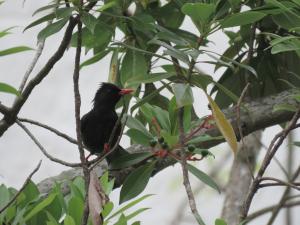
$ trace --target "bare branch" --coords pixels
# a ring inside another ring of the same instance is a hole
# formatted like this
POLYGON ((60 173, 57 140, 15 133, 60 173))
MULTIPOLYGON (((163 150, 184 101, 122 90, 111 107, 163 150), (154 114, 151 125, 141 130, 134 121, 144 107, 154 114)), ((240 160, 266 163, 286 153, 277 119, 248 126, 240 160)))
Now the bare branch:
POLYGON ((300 108, 294 115, 288 126, 276 135, 271 142, 263 161, 261 166, 257 174, 250 187, 245 201, 243 205, 243 211, 242 209, 240 220, 243 221, 247 216, 251 203, 260 183, 260 180, 265 172, 273 157, 277 151, 290 131, 295 128, 295 126, 300 115, 300 108))
MULTIPOLYGON (((247 223, 248 223, 252 220, 265 214, 271 212, 275 209, 276 209, 278 205, 276 204, 277 205, 270 206, 257 211, 248 215, 247 218, 247 223)), ((296 201, 292 202, 284 203, 282 206, 282 208, 290 208, 295 206, 299 206, 300 205, 300 201, 296 201)))
POLYGON ((260 180, 260 182, 267 181, 274 181, 277 183, 269 183, 259 184, 258 188, 261 188, 271 186, 276 186, 280 185, 283 186, 287 186, 294 189, 299 190, 300 190, 300 187, 298 187, 300 184, 287 182, 285 181, 283 181, 279 179, 271 177, 262 177, 260 180))
MULTIPOLYGON (((81 98, 79 88, 80 63, 81 56, 82 38, 82 23, 80 20, 78 23, 78 28, 77 43, 75 59, 75 64, 73 76, 74 93, 75 113, 76 129, 76 133, 79 153, 83 171, 84 176, 86 195, 85 193, 84 209, 83 214, 81 219, 81 223, 82 225, 86 225, 88 221, 89 213, 89 199, 88 194, 89 196, 90 175, 90 171, 88 165, 88 163, 85 157, 84 151, 81 134, 80 108, 81 106, 81 98)), ((84 7, 83 6, 83 0, 80 0, 80 8, 84 7)))
MULTIPOLYGON (((267 225, 271 225, 274 221, 278 214, 280 210, 284 204, 287 198, 289 193, 290 193, 290 189, 291 188, 287 187, 284 192, 277 206, 272 210, 272 214, 267 224, 267 225)), ((300 173, 300 165, 297 170, 296 170, 291 178, 290 182, 294 182, 296 180, 300 173)))
POLYGON ((41 161, 42 163, 41 159, 35 169, 31 172, 25 181, 22 187, 21 188, 15 195, 5 206, 0 209, 0 214, 6 210, 17 198, 22 192, 26 187, 30 181, 32 177, 39 169, 41 165, 41 161))
POLYGON ((56 129, 40 122, 33 120, 25 118, 18 118, 19 121, 22 122, 28 123, 41 127, 50 131, 51 132, 52 132, 58 136, 63 138, 72 143, 77 145, 77 140, 60 131, 59 131, 56 129))
POLYGON ((184 108, 180 108, 179 111, 178 115, 179 123, 179 131, 180 135, 179 138, 181 146, 181 150, 180 152, 181 158, 180 163, 182 168, 183 178, 183 182, 188 198, 190 207, 193 214, 197 222, 201 225, 205 224, 202 219, 197 209, 197 208, 194 195, 192 191, 191 185, 189 180, 189 176, 187 166, 187 158, 186 153, 184 147, 184 143, 185 137, 184 133, 183 124, 184 108))
POLYGON ((19 121, 17 120, 16 122, 25 132, 32 140, 38 147, 45 156, 52 161, 53 161, 60 164, 70 167, 76 167, 81 166, 81 163, 70 163, 59 159, 54 157, 48 153, 44 147, 41 144, 29 130, 26 126, 19 121))
POLYGON ((5 114, 3 118, 0 122, 0 138, 6 130, 13 124, 14 124, 17 118, 17 116, 22 107, 28 98, 32 91, 49 73, 53 67, 62 57, 70 42, 72 36, 72 32, 74 28, 77 23, 77 19, 72 17, 71 17, 69 21, 69 23, 67 27, 62 41, 58 49, 48 61, 46 64, 34 78, 33 77, 23 91, 21 97, 17 98, 13 105, 9 110, 9 112, 5 114))

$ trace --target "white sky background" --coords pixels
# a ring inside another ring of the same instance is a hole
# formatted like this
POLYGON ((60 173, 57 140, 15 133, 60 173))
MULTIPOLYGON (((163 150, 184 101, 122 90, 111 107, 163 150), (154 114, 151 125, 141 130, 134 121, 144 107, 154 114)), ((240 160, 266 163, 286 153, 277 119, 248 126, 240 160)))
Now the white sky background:
MULTIPOLYGON (((75 51, 71 47, 50 73, 32 93, 22 109, 19 116, 33 119, 54 127, 74 137, 75 133, 74 106, 72 77, 75 51)), ((14 124, 0 139, 0 182, 17 188, 21 186, 28 175, 37 164, 39 160, 43 158, 43 163, 38 173, 34 175, 34 181, 38 182, 47 177, 56 175, 67 168, 61 165, 52 162, 45 158, 39 150, 19 127, 14 124)), ((181 171, 178 165, 161 172, 151 179, 144 193, 152 193, 156 195, 143 202, 143 207, 152 207, 152 209, 141 214, 139 218, 144 225, 159 224, 163 225, 170 224, 179 204, 186 198, 181 179, 181 171)), ((0 39, 0 50, 19 45, 26 45, 36 49, 36 35, 43 26, 34 27, 22 34, 23 28, 38 17, 32 18, 32 13, 38 8, 46 4, 45 0, 34 1, 27 0, 23 8, 22 1, 8 0, 0 8, 0 30, 13 26, 19 26, 13 30, 13 34, 0 39)), ((101 81, 106 81, 109 68, 109 56, 100 62, 81 70, 80 78, 80 88, 82 100, 81 114, 87 113, 91 106, 91 101, 98 86, 101 81)), ((6 82, 17 88, 35 52, 31 51, 0 58, 0 82, 6 82)), ((79 157, 76 146, 42 129, 27 125, 50 154, 68 161, 79 162, 79 157)), ((212 190, 207 188, 197 198, 198 207, 207 224, 213 224, 215 218, 220 216, 223 197, 212 190)), ((255 208, 257 209, 277 202, 281 195, 280 187, 259 191, 255 199, 255 208)), ((62 34, 58 34, 47 39, 43 54, 32 74, 35 75, 56 49, 62 38, 62 34)), ((211 50, 221 54, 226 48, 227 39, 220 31, 212 36, 211 50)), ((209 167, 222 157, 223 152, 229 151, 228 147, 224 144, 214 148, 216 160, 211 159, 200 163, 199 168, 209 172, 209 167)), ((195 91, 196 110, 199 115, 205 115, 209 113, 205 96, 195 91)), ((267 145, 279 128, 268 129, 264 134, 263 142, 267 145)), ((0 100, 3 104, 10 105, 14 96, 0 93, 0 100)), ((233 157, 231 156, 221 174, 223 181, 228 176, 230 167, 233 157)), ((209 74, 213 74, 213 66, 208 65, 197 66, 209 74)), ((272 164, 269 174, 282 174, 278 167, 272 164)), ((277 156, 280 160, 286 157, 284 149, 287 145, 285 143, 277 156)), ((193 30, 192 24, 185 20, 184 28, 189 31, 193 30)), ((195 224, 194 219, 190 216, 184 224, 195 224)), ((193 187, 197 187, 199 181, 191 177, 193 187)), ((266 221, 266 217, 257 221, 252 224, 262 224, 266 221)), ((113 193, 112 199, 118 199, 119 189, 113 193)), ((294 213, 295 221, 300 221, 300 216, 294 213)), ((122 146, 128 145, 128 141, 124 140, 122 146)), ((276 224, 282 224, 282 216, 276 224)), ((189 209, 185 215, 191 215, 189 209)))

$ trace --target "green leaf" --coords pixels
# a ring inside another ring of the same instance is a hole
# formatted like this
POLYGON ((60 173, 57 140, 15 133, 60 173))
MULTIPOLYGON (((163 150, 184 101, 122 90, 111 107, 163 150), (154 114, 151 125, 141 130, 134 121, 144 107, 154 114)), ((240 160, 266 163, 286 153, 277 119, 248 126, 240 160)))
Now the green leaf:
POLYGON ((300 142, 298 141, 297 141, 293 143, 295 146, 300 147, 300 142))
POLYGON ((187 55, 184 52, 177 49, 173 47, 162 41, 154 39, 151 40, 147 43, 150 44, 155 44, 166 48, 167 50, 164 51, 164 53, 178 59, 179 60, 187 64, 189 64, 189 59, 187 55))
POLYGON ((4 207, 9 201, 10 200, 10 196, 9 192, 7 188, 4 184, 1 184, 0 187, 0 197, 1 195, 0 202, 0 209, 4 207))
POLYGON ((47 221, 47 225, 58 225, 60 224, 56 221, 55 217, 54 217, 47 211, 46 210, 47 217, 49 221, 47 221))
POLYGON ((194 101, 192 90, 189 84, 178 83, 174 83, 172 86, 176 100, 177 106, 179 108, 184 107, 182 106, 192 105, 194 101))
POLYGON ((11 32, 8 32, 12 29, 16 27, 10 27, 5 29, 1 31, 0 32, 0 38, 1 38, 9 34, 11 34, 11 32))
POLYGON ((153 161, 139 167, 133 171, 131 173, 125 180, 121 189, 120 198, 120 203, 122 203, 131 199, 135 197, 141 193, 145 188, 150 178, 154 168, 156 161, 153 161))
POLYGON ((160 135, 164 138, 165 142, 169 145, 167 146, 171 146, 171 147, 177 144, 179 139, 179 136, 177 135, 172 135, 168 132, 164 130, 161 130, 160 135))
POLYGON ((132 213, 127 216, 126 217, 127 220, 129 220, 135 217, 141 213, 151 208, 141 208, 132 213))
POLYGON ((170 84, 168 83, 165 84, 159 88, 152 92, 148 95, 142 99, 137 102, 136 104, 131 107, 131 112, 132 112, 136 109, 141 107, 145 104, 149 102, 150 100, 154 98, 158 95, 160 95, 158 94, 170 84))
POLYGON ((190 164, 188 164, 187 167, 189 172, 190 172, 200 180, 204 183, 206 184, 220 193, 220 190, 218 186, 212 178, 207 175, 207 174, 195 167, 190 164))
POLYGON ((153 138, 152 134, 150 133, 140 121, 136 119, 131 116, 128 116, 126 126, 130 128, 131 129, 135 129, 140 131, 144 134, 150 138, 153 138))
POLYGON ((222 28, 232 27, 245 25, 253 23, 260 20, 266 16, 266 14, 264 13, 259 12, 255 11, 247 11, 245 12, 237 13, 227 17, 224 19, 220 21, 222 28))
POLYGON ((119 57, 118 59, 119 53, 119 48, 117 48, 113 50, 113 52, 110 63, 110 66, 108 80, 111 83, 115 83, 119 82, 119 57))
POLYGON ((93 64, 99 61, 107 55, 110 51, 109 50, 106 50, 99 52, 94 55, 94 56, 89 59, 85 61, 80 65, 80 70, 83 67, 93 64))
POLYGON ((109 220, 118 215, 122 213, 131 208, 145 199, 151 196, 154 196, 151 194, 147 194, 149 195, 145 195, 137 199, 132 201, 120 209, 108 218, 107 220, 109 220))
POLYGON ((17 53, 30 50, 34 50, 32 48, 25 46, 16 46, 18 47, 14 47, 10 48, 0 51, 0 57, 3 56, 4 56, 17 53))
POLYGON ((50 194, 48 197, 39 203, 32 209, 27 214, 24 219, 24 222, 28 221, 30 219, 37 214, 43 210, 49 205, 53 202, 56 197, 56 194, 50 194))
POLYGON ((59 5, 65 4, 63 3, 58 4, 60 3, 55 3, 53 4, 49 4, 51 5, 44 6, 38 9, 34 12, 32 16, 34 16, 38 13, 46 10, 51 9, 58 7, 59 7, 59 5))
POLYGON ((105 204, 101 213, 104 218, 105 218, 110 214, 114 207, 114 206, 113 202, 109 202, 105 204))
POLYGON ((144 55, 139 52, 130 50, 128 50, 122 62, 121 73, 121 83, 125 86, 128 80, 138 77, 142 77, 146 78, 147 76, 147 70, 148 68, 144 55))
POLYGON ((152 73, 151 75, 150 73, 148 77, 134 77, 126 82, 125 87, 135 86, 139 84, 153 83, 159 81, 164 80, 162 79, 167 79, 177 74, 173 73, 152 73))
POLYGON ((113 189, 114 185, 115 178, 114 180, 114 178, 110 180, 109 179, 109 174, 107 170, 101 177, 100 179, 100 183, 103 189, 105 194, 108 195, 110 194, 113 189))
POLYGON ((183 13, 191 17, 193 20, 202 24, 205 24, 209 22, 212 18, 215 11, 215 9, 216 5, 212 4, 200 3, 185 3, 181 9, 183 13))
POLYGON ((130 225, 141 225, 140 221, 135 221, 135 222, 130 225))
POLYGON ((144 152, 140 153, 134 153, 126 155, 121 156, 114 160, 110 165, 111 169, 119 169, 131 166, 141 162, 142 161, 152 156, 152 153, 148 152, 144 152))
POLYGON ((49 14, 38 19, 31 23, 26 27, 25 28, 23 31, 23 32, 30 28, 40 24, 47 21, 55 19, 56 16, 55 13, 50 13, 52 14, 49 14))
POLYGON ((127 220, 124 214, 122 214, 119 219, 114 225, 127 225, 127 220))
POLYGON ((105 10, 110 8, 116 5, 118 3, 114 1, 110 1, 112 2, 108 2, 103 5, 98 9, 96 10, 100 12, 105 11, 105 10))
POLYGON ((18 91, 13 87, 5 83, 1 83, 0 81, 0 92, 3 92, 13 94, 19 96, 21 96, 19 92, 20 91, 18 91))
POLYGON ((149 144, 149 142, 152 138, 146 135, 142 132, 139 130, 133 129, 129 129, 126 133, 126 135, 130 137, 131 141, 132 141, 136 144, 140 144, 146 146, 150 145, 149 144))
POLYGON ((222 219, 216 219, 215 221, 215 225, 227 225, 227 223, 222 219))
POLYGON ((74 219, 70 216, 68 215, 67 214, 64 220, 64 225, 72 225, 81 224, 79 223, 75 223, 74 219))
POLYGON ((81 224, 81 218, 83 214, 84 208, 84 203, 82 199, 79 197, 75 196, 71 198, 68 203, 68 210, 67 214, 74 220, 75 224, 81 224))
POLYGON ((191 144, 197 144, 208 141, 215 140, 223 140, 224 138, 225 137, 221 136, 214 137, 207 134, 202 135, 198 136, 197 136, 192 139, 186 143, 191 144))
POLYGON ((98 20, 92 15, 88 13, 83 13, 83 16, 82 14, 81 19, 84 25, 89 29, 92 34, 94 34, 95 29, 98 22, 98 20))
POLYGON ((155 106, 153 106, 152 109, 154 117, 156 118, 161 128, 167 131, 167 132, 171 132, 171 126, 169 118, 169 114, 168 111, 164 110, 159 107, 155 106))
POLYGON ((65 18, 49 25, 40 31, 38 35, 38 40, 42 40, 45 39, 50 36, 60 31, 65 25, 68 21, 68 18, 65 18))
POLYGON ((277 104, 279 105, 275 105, 273 109, 273 112, 282 111, 286 111, 295 112, 297 111, 297 107, 293 105, 287 104, 277 104))

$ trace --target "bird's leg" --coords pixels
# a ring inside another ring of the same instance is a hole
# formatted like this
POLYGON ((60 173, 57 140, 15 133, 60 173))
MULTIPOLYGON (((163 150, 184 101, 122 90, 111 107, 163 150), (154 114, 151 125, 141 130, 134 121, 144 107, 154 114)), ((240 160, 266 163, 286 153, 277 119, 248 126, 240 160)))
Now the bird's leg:
POLYGON ((104 154, 108 153, 110 150, 110 145, 107 143, 105 143, 104 146, 104 154))
POLYGON ((88 161, 88 160, 92 155, 92 153, 88 153, 90 154, 84 159, 87 161, 88 161))

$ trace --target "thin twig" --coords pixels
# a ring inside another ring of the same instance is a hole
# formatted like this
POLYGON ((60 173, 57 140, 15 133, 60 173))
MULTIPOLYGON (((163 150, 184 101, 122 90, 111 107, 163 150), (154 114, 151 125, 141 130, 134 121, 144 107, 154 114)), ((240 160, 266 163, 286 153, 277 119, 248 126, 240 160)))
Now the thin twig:
MULTIPOLYGON (((174 214, 175 215, 171 222, 170 221, 170 225, 177 225, 181 224, 181 222, 185 215, 185 210, 184 210, 188 204, 189 203, 185 200, 187 199, 183 199, 178 205, 177 209, 174 214)), ((216 178, 217 174, 221 171, 226 164, 226 162, 231 155, 230 152, 226 152, 226 153, 218 162, 214 163, 214 164, 209 173, 208 172, 209 177, 216 178)), ((194 195, 196 195, 206 187, 207 187, 204 183, 200 183, 194 190, 194 195)))
MULTIPOLYGON (((247 216, 247 220, 246 223, 250 222, 250 221, 267 213, 271 212, 276 208, 277 208, 278 205, 277 204, 275 205, 264 208, 252 213, 247 216)), ((284 203, 282 206, 282 208, 290 208, 295 206, 299 206, 300 205, 300 201, 296 201, 292 202, 284 203)))
MULTIPOLYGON (((276 207, 272 210, 272 214, 267 224, 268 225, 274 224, 273 223, 274 221, 285 202, 289 193, 290 193, 289 187, 287 187, 284 192, 279 202, 276 207)), ((300 173, 300 165, 294 173, 290 181, 290 182, 294 182, 296 180, 300 173)))
POLYGON ((13 108, 10 108, 8 113, 6 113, 1 121, 0 126, 0 138, 6 130, 13 124, 14 124, 17 118, 17 116, 22 107, 35 87, 40 84, 43 79, 47 76, 53 67, 62 57, 65 51, 69 45, 72 35, 72 32, 74 28, 77 23, 77 19, 72 17, 71 17, 69 21, 69 23, 66 29, 63 39, 60 44, 60 45, 57 50, 53 55, 48 61, 42 69, 38 72, 36 76, 32 78, 24 89, 21 97, 17 98, 12 107, 13 108))
POLYGON ((251 203, 260 183, 260 180, 264 174, 273 157, 279 148, 290 131, 294 129, 298 119, 300 115, 300 108, 294 115, 292 119, 289 123, 287 127, 276 135, 271 142, 271 143, 264 158, 261 166, 257 174, 250 187, 245 201, 243 205, 243 209, 241 213, 240 220, 243 221, 247 216, 251 203))
POLYGON ((81 163, 70 163, 59 159, 54 157, 48 153, 44 147, 41 144, 30 131, 25 125, 20 122, 21 121, 16 120, 16 122, 25 132, 32 140, 38 147, 45 156, 52 161, 63 165, 65 166, 72 167, 80 167, 81 165, 81 163))
MULTIPOLYGON (((289 178, 289 175, 287 171, 275 155, 273 158, 278 167, 280 168, 286 177, 287 178, 289 178)), ((263 148, 263 149, 268 150, 268 148, 254 133, 254 136, 258 142, 263 148)))
POLYGON ((297 183, 292 183, 284 181, 281 180, 276 178, 270 177, 262 177, 260 180, 260 182, 267 181, 273 181, 277 183, 267 183, 261 184, 260 183, 259 188, 270 186, 278 185, 287 186, 297 190, 300 190, 299 184, 299 182, 297 186, 297 183))
MULTIPOLYGON (((38 41, 37 48, 34 56, 31 63, 30 63, 28 68, 24 75, 20 85, 18 89, 18 90, 21 94, 23 90, 29 77, 37 63, 41 55, 44 48, 45 40, 46 39, 42 39, 38 41)), ((46 26, 50 25, 52 22, 53 21, 49 21, 46 26)))
POLYGON ((183 176, 183 182, 188 198, 190 207, 193 214, 198 224, 203 225, 205 224, 200 215, 197 209, 196 203, 194 195, 192 191, 191 185, 189 180, 189 176, 187 166, 187 158, 186 153, 184 147, 184 142, 185 138, 183 124, 184 109, 180 107, 178 115, 179 123, 179 133, 180 133, 179 137, 181 146, 181 150, 180 152, 181 158, 180 162, 182 170, 183 176))
MULTIPOLYGON (((76 129, 76 133, 78 145, 78 148, 84 176, 86 195, 85 193, 84 209, 83 214, 81 219, 81 223, 82 225, 86 225, 88 221, 89 213, 88 193, 90 181, 90 171, 88 167, 87 161, 85 158, 84 150, 82 141, 81 132, 80 109, 81 104, 81 100, 79 88, 80 62, 81 55, 82 39, 82 23, 80 20, 78 23, 78 28, 77 43, 75 59, 75 64, 73 76, 74 94, 75 111, 76 129)), ((83 0, 81 0, 80 3, 80 8, 82 8, 83 4, 83 0)))
POLYGON ((56 129, 40 122, 33 120, 25 118, 18 118, 19 121, 22 122, 28 123, 44 128, 60 137, 61 137, 72 143, 77 145, 77 140, 60 131, 59 131, 56 129))
POLYGON ((0 214, 6 210, 17 198, 22 192, 26 187, 31 180, 32 176, 38 171, 41 165, 42 160, 41 159, 35 169, 31 172, 25 181, 22 187, 21 188, 9 202, 4 206, 0 209, 0 214))

